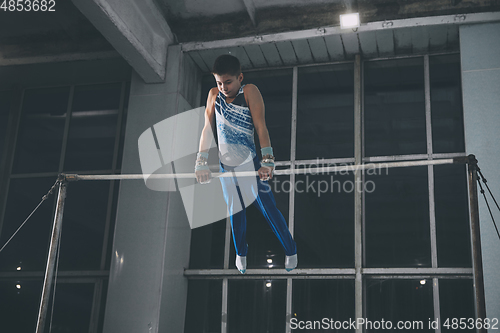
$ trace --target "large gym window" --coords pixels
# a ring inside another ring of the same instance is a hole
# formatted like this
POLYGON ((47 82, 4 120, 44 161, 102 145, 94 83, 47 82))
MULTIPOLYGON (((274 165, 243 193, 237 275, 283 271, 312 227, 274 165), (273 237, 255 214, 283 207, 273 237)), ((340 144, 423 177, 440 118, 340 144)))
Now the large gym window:
MULTIPOLYGON (((69 85, 54 87, 38 87, 18 89, 15 94, 0 93, 0 153, 3 159, 0 178, 6 185, 0 194, 0 244, 4 244, 53 185, 59 173, 119 174, 129 87, 129 82, 116 82, 105 84, 69 85), (17 102, 6 97, 21 96, 17 102), (7 130, 7 123, 12 126, 7 130)), ((58 260, 58 272, 55 301, 51 297, 45 331, 60 331, 85 332, 102 330, 103 314, 107 288, 119 182, 85 183, 73 183, 67 197, 58 260)), ((0 316, 2 328, 8 331, 35 331, 56 199, 52 194, 36 212, 16 236, 0 254, 0 293, 2 297, 0 316)))
MULTIPOLYGON (((429 321, 447 317, 474 317, 466 171, 463 165, 417 166, 375 169, 362 175, 363 191, 355 191, 356 179, 353 172, 297 175, 274 177, 271 183, 278 207, 282 212, 297 243, 299 264, 291 274, 274 268, 284 268, 284 251, 261 214, 252 206, 247 208, 248 231, 247 240, 249 246, 247 273, 242 276, 234 267, 235 253, 228 219, 192 231, 191 261, 186 276, 190 279, 185 333, 221 331, 226 332, 290 332, 301 321, 320 321, 326 318, 338 321, 355 320, 361 314, 366 320, 417 323, 422 322, 423 328, 412 327, 430 333, 429 321), (191 324, 194 309, 205 319, 204 324, 191 324), (355 200, 361 201, 360 215, 356 214, 355 200), (457 289, 468 291, 457 296, 452 291, 457 289), (212 322, 215 312, 221 324, 212 322)), ((255 83, 261 91, 266 105, 266 120, 279 169, 354 164, 358 152, 364 164, 458 157, 465 155, 461 94, 459 54, 444 54, 368 60, 245 73, 244 83, 255 83), (357 115, 355 111, 355 91, 360 91, 362 111, 357 115), (358 81, 354 74, 361 73, 358 81)), ((207 75, 203 81, 203 94, 214 85, 213 77, 207 75)), ((377 330, 367 326, 368 332, 377 330)))

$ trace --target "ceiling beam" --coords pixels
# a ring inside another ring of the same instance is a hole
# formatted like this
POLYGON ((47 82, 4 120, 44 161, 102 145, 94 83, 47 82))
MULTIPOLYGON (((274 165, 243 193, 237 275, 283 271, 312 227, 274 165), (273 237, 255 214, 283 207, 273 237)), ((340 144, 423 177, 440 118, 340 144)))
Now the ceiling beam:
POLYGON ((147 83, 163 82, 165 78, 167 51, 168 46, 174 42, 174 38, 169 26, 155 5, 152 0, 143 0, 139 1, 129 0, 72 0, 75 5, 89 20, 121 55, 147 83))
MULTIPOLYGON (((287 40, 293 40, 311 38, 315 37, 353 33, 352 29, 342 29, 338 26, 331 26, 312 29, 281 33, 222 40, 203 42, 195 42, 181 43, 183 52, 201 50, 222 48, 251 45, 256 45, 287 40)), ((452 15, 439 16, 415 18, 395 20, 372 22, 361 25, 356 32, 359 33, 367 31, 372 31, 413 27, 458 24, 471 24, 491 22, 500 22, 500 12, 488 12, 486 13, 479 13, 452 15)))

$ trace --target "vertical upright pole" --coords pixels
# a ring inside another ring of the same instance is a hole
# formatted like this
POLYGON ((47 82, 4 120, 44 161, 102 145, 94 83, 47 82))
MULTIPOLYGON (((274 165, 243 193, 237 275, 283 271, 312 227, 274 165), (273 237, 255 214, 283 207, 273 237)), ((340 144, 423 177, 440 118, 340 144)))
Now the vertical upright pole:
POLYGON ((58 186, 58 191, 57 204, 53 224, 51 240, 49 250, 41 299, 36 330, 36 333, 43 333, 49 300, 50 298, 50 293, 52 286, 57 250, 60 237, 60 229, 61 231, 63 213, 66 194, 66 187, 67 185, 65 181, 59 181, 58 186))
MULTIPOLYGON (((292 113, 291 136, 291 144, 290 159, 291 163, 290 167, 291 171, 295 170, 296 151, 297 124, 298 100, 298 67, 294 66, 292 74, 292 113)), ((295 225, 294 219, 295 209, 294 211, 296 178, 295 173, 290 173, 290 184, 293 184, 292 189, 289 194, 289 212, 288 227, 291 235, 294 236, 295 225)), ((291 333, 292 331, 290 324, 292 317, 292 279, 288 277, 287 282, 286 307, 286 328, 285 333, 291 333)))
MULTIPOLYGON (((437 237, 435 207, 435 196, 434 167, 433 165, 428 165, 428 178, 429 200, 430 233, 431 253, 431 264, 432 268, 438 268, 437 237)), ((427 150, 428 160, 432 160, 433 150, 432 125, 430 83, 430 64, 429 55, 424 55, 424 74, 425 104, 426 122, 427 150)), ((432 279, 433 297, 434 319, 441 323, 440 312, 439 285, 439 278, 435 277, 432 279)), ((437 333, 441 333, 441 325, 438 325, 434 332, 437 333)))
MULTIPOLYGON (((468 175, 469 189, 470 207, 471 221, 470 225, 471 231, 472 257, 473 268, 474 288, 475 302, 476 318, 484 320, 486 316, 485 298, 482 262, 480 234, 479 215, 478 202, 477 179, 477 161, 474 155, 468 155, 468 175)), ((478 333, 487 332, 483 325, 481 329, 478 329, 478 333)))
MULTIPOLYGON (((363 247, 362 243, 363 239, 362 234, 363 217, 362 212, 362 190, 358 189, 363 180, 363 175, 361 170, 355 170, 354 176, 355 178, 356 190, 354 191, 355 203, 355 215, 354 219, 355 229, 355 310, 355 319, 364 318, 363 313, 363 282, 362 273, 363 247)), ((355 150, 354 154, 355 158, 355 164, 359 165, 363 163, 362 156, 362 115, 361 76, 361 55, 356 54, 354 64, 354 131, 355 135, 354 140, 355 150)), ((356 333, 362 333, 362 327, 357 326, 356 333)))
POLYGON ((222 285, 222 312, 221 321, 222 319, 221 328, 221 333, 227 333, 228 319, 228 314, 227 316, 228 308, 228 278, 226 277, 227 278, 223 278, 222 285))

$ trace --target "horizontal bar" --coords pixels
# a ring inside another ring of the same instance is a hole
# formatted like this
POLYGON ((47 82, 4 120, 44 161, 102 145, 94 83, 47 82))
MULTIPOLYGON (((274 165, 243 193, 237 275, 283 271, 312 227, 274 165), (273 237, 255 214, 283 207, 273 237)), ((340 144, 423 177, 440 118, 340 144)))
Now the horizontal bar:
MULTIPOLYGON (((377 162, 401 161, 416 160, 421 160, 428 159, 429 154, 418 154, 416 155, 402 155, 386 156, 382 156, 364 157, 363 160, 366 164, 366 162, 372 163, 377 162)), ((448 158, 448 155, 447 157, 444 158, 448 158)))
MULTIPOLYGON (((471 278, 473 273, 472 268, 420 268, 362 268, 362 274, 376 279, 397 276, 400 278, 422 278, 426 276, 430 277, 443 276, 441 277, 452 276, 461 276, 465 278, 471 278)), ((244 276, 268 278, 272 276, 279 277, 309 277, 332 276, 348 278, 355 278, 355 268, 344 268, 324 269, 320 268, 318 269, 298 269, 288 272, 284 269, 247 269, 244 276)), ((185 269, 184 276, 190 278, 206 278, 226 276, 235 277, 241 277, 242 275, 237 269, 185 269)))
MULTIPOLYGON (((320 27, 319 28, 257 36, 244 37, 232 39, 203 42, 195 42, 181 43, 181 47, 184 52, 233 47, 249 45, 253 45, 290 40, 296 40, 324 36, 353 33, 351 29, 342 29, 338 26, 320 27)), ((395 20, 371 22, 364 24, 357 28, 357 33, 368 31, 372 31, 425 26, 432 26, 452 24, 466 24, 492 22, 500 21, 500 12, 488 12, 486 13, 475 13, 414 18, 395 20)))
MULTIPOLYGON (((352 165, 347 165, 320 167, 313 168, 277 170, 273 172, 274 175, 307 174, 318 174, 355 171, 368 169, 405 167, 418 166, 437 165, 459 163, 454 159, 440 159, 436 160, 402 161, 396 162, 376 163, 352 165)), ((176 174, 153 174, 149 175, 137 174, 107 175, 89 175, 67 174, 62 175, 66 181, 93 180, 126 180, 151 179, 196 178, 195 173, 180 173, 176 174)), ((258 171, 245 171, 239 172, 212 173, 212 177, 216 178, 221 177, 236 177, 258 176, 258 171)))
POLYGON ((453 158, 455 159, 455 162, 457 162, 457 158, 465 158, 469 156, 465 153, 434 153, 431 155, 432 159, 453 158))
POLYGON ((437 275, 435 274, 446 275, 452 274, 455 275, 472 275, 473 271, 472 268, 428 268, 418 267, 416 268, 364 268, 362 273, 366 275, 393 275, 420 274, 437 275))
MULTIPOLYGON (((290 276, 291 275, 252 275, 242 274, 238 272, 238 274, 230 275, 188 275, 184 277, 190 280, 220 280, 228 277, 231 280, 239 279, 264 280, 281 279, 285 280, 291 278, 294 280, 319 280, 323 279, 332 280, 355 280, 355 275, 311 275, 307 274, 290 276)), ((435 278, 442 279, 451 279, 455 280, 459 279, 466 280, 471 280, 473 279, 472 275, 434 274, 423 274, 419 275, 373 275, 365 276, 366 279, 375 280, 392 280, 396 279, 405 280, 412 280, 431 279, 435 278)))
POLYGON ((106 279, 94 277, 70 277, 62 278, 58 276, 57 281, 58 284, 62 283, 69 284, 73 284, 92 283, 97 283, 97 282, 105 280, 106 279))
MULTIPOLYGON (((276 269, 247 269, 244 275, 247 276, 262 276, 266 278, 269 276, 283 276, 287 277, 296 276, 331 275, 340 275, 355 277, 355 272, 354 268, 322 269, 295 269, 289 272, 284 269, 274 268, 276 269)), ((184 276, 188 277, 205 276, 241 276, 242 274, 236 269, 202 269, 198 270, 194 269, 188 269, 184 271, 184 276)))
POLYGON ((295 160, 295 165, 308 165, 306 164, 312 165, 310 164, 322 165, 327 163, 332 164, 341 164, 354 163, 356 159, 352 158, 331 158, 327 159, 323 158, 322 159, 316 158, 317 159, 301 160, 295 160))
POLYGON ((441 51, 437 50, 435 51, 427 51, 424 53, 420 53, 416 52, 411 54, 403 54, 391 56, 384 56, 372 57, 364 59, 362 60, 366 63, 371 62, 376 62, 386 60, 396 60, 403 59, 418 58, 422 58, 424 55, 435 56, 459 54, 459 51, 453 50, 445 51, 441 51))
POLYGON ((375 275, 367 276, 368 279, 373 280, 384 280, 405 279, 405 280, 412 279, 430 279, 434 278, 443 279, 463 279, 472 280, 472 275, 464 275, 442 274, 424 274, 422 275, 375 275))
MULTIPOLYGON (((83 278, 93 277, 102 278, 109 278, 109 270, 104 271, 58 271, 58 278, 62 277, 66 277, 70 278, 74 277, 83 278)), ((44 276, 44 271, 12 271, 10 272, 0 272, 0 279, 20 279, 43 278, 44 276)))
POLYGON ((433 159, 447 159, 460 157, 464 157, 468 156, 464 153, 435 153, 431 154, 422 154, 404 155, 382 156, 364 157, 362 162, 371 162, 369 163, 378 162, 401 161, 416 160, 420 160, 429 159, 429 155, 433 159))
POLYGON ((241 279, 258 280, 276 280, 280 279, 285 281, 290 278, 294 280, 314 280, 312 279, 319 280, 323 279, 330 280, 354 280, 356 275, 306 275, 308 274, 300 275, 292 275, 294 276, 286 275, 252 275, 242 274, 238 272, 238 274, 228 276, 226 275, 195 275, 185 276, 186 279, 193 280, 222 280, 226 279, 233 280, 241 279))

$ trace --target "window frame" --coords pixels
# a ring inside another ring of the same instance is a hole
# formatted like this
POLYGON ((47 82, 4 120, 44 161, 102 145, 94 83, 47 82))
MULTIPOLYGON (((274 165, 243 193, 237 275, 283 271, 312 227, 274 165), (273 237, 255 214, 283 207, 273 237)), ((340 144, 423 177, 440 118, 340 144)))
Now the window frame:
MULTIPOLYGON (((10 184, 12 179, 29 179, 45 177, 52 177, 57 180, 58 175, 63 172, 66 150, 70 128, 75 87, 84 86, 96 86, 110 84, 120 84, 119 105, 117 112, 116 129, 111 168, 107 170, 86 170, 79 173, 100 174, 117 174, 121 173, 119 157, 123 146, 122 136, 125 130, 127 107, 126 99, 130 92, 130 80, 118 79, 116 80, 106 80, 76 84, 33 85, 29 84, 13 88, 14 96, 11 102, 10 113, 12 127, 7 132, 6 145, 10 147, 3 161, 5 168, 0 176, 0 181, 4 180, 5 185, 0 195, 0 234, 1 236, 6 210, 10 184), (58 170, 57 172, 45 172, 13 173, 14 160, 23 116, 23 103, 26 90, 54 88, 61 88, 69 87, 69 94, 65 117, 64 131, 58 170)), ((103 311, 106 298, 106 291, 109 278, 110 250, 110 243, 113 238, 109 236, 113 231, 114 219, 116 211, 118 181, 112 181, 109 185, 107 208, 99 267, 99 270, 72 270, 59 272, 57 282, 65 284, 83 283, 93 284, 94 288, 91 315, 89 319, 89 332, 101 331, 103 323, 103 311)), ((26 272, 20 271, 0 272, 0 279, 6 281, 32 280, 34 279, 42 281, 45 272, 41 271, 26 272)), ((54 200, 53 209, 54 216, 56 200, 54 200)))
MULTIPOLYGON (((312 160, 296 160, 297 112, 298 69, 303 67, 331 65, 354 62, 354 100, 354 131, 355 135, 354 154, 353 158, 341 158, 325 159, 325 163, 347 163, 351 164, 404 161, 427 160, 462 157, 466 156, 465 152, 443 153, 434 153, 433 149, 431 116, 430 65, 429 58, 433 56, 458 54, 458 51, 417 55, 405 55, 393 57, 362 59, 358 54, 354 61, 331 62, 263 69, 267 70, 293 68, 291 149, 290 161, 277 161, 276 165, 281 168, 293 169, 299 165, 316 162, 312 160), (406 58, 423 58, 424 74, 426 140, 427 152, 423 154, 364 157, 364 86, 363 69, 366 62, 401 59, 406 58)), ((439 294, 439 279, 473 279, 473 268, 438 267, 434 188, 434 166, 427 165, 428 182, 431 250, 431 267, 423 268, 366 268, 365 253, 365 193, 355 193, 355 268, 317 269, 297 269, 291 274, 283 270, 249 269, 244 276, 233 269, 229 269, 231 234, 230 219, 226 219, 224 262, 223 269, 187 269, 184 276, 189 279, 222 279, 222 333, 228 333, 224 319, 227 315, 228 281, 235 279, 285 279, 287 283, 286 313, 287 317, 287 333, 292 332, 289 323, 292 312, 292 288, 294 279, 350 279, 355 281, 355 312, 357 318, 366 318, 366 280, 371 279, 431 279, 433 291, 434 317, 440 319, 439 294)), ((289 229, 293 237, 294 229, 294 208, 295 198, 294 191, 289 192, 289 229)), ((364 175, 360 172, 355 174, 356 180, 364 181, 364 175)), ((295 182, 295 174, 291 173, 290 182, 295 182)))

